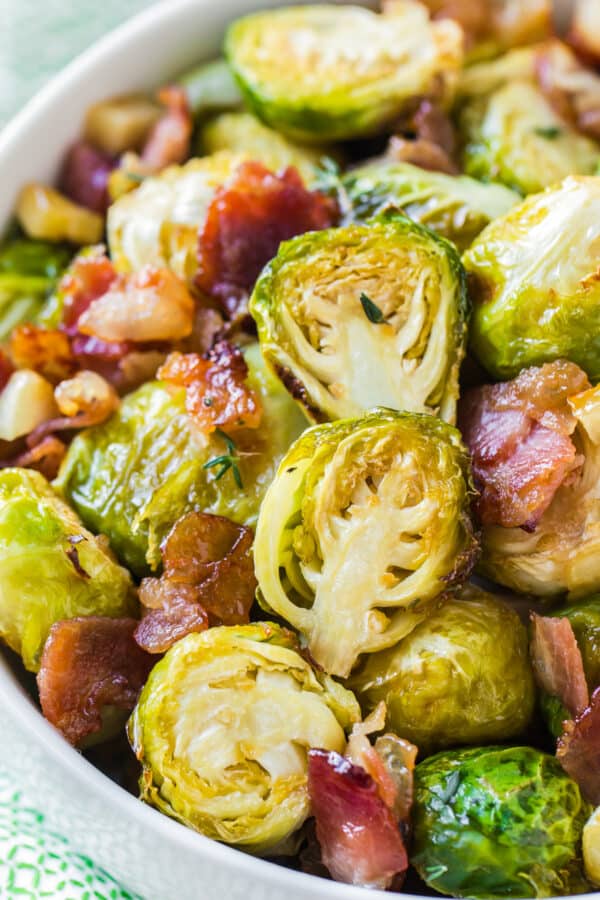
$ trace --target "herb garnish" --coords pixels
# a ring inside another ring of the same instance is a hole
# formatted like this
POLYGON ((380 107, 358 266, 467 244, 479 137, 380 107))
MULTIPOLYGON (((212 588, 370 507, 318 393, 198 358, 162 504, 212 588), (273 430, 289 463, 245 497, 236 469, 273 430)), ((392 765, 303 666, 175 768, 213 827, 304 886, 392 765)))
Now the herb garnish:
POLYGON ((227 449, 227 453, 213 458, 203 465, 203 469, 210 469, 219 466, 219 470, 216 474, 215 479, 218 482, 230 469, 237 486, 241 489, 244 487, 239 469, 239 458, 235 443, 230 436, 220 429, 216 429, 216 434, 225 442, 227 449))
POLYGON ((551 140, 557 139, 562 133, 562 129, 556 126, 548 126, 544 127, 539 127, 535 128, 535 133, 539 136, 551 140))
POLYGON ((371 322, 375 324, 380 324, 384 322, 384 315, 381 309, 363 292, 360 296, 360 300, 364 313, 371 322))

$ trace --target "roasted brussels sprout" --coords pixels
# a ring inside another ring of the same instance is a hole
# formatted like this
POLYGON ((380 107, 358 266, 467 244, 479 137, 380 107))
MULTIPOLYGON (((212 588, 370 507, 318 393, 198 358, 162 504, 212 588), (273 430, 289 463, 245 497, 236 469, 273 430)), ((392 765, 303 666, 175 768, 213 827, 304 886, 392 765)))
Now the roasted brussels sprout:
POLYGON ((583 463, 571 478, 565 478, 533 531, 529 532, 519 527, 485 526, 483 530, 483 551, 479 566, 482 574, 514 590, 543 597, 558 597, 568 592, 571 598, 584 597, 592 591, 600 589, 600 537, 598 530, 600 515, 597 486, 600 475, 600 386, 568 399, 577 423, 573 437, 583 463))
POLYGON ((600 807, 598 807, 587 822, 583 832, 583 854, 586 874, 589 880, 596 886, 600 886, 600 807))
POLYGON ((407 163, 388 162, 368 165, 353 169, 344 176, 342 181, 352 206, 352 214, 360 220, 379 213, 394 205, 415 221, 427 226, 438 234, 453 241, 461 249, 466 249, 489 222, 506 213, 519 201, 520 196, 501 185, 484 184, 466 176, 455 177, 439 172, 428 171, 407 163))
POLYGON ((204 63, 188 72, 177 82, 185 91, 188 103, 194 116, 200 116, 225 110, 238 108, 242 103, 242 97, 227 63, 224 59, 218 59, 208 63, 204 63))
POLYGON ((212 154, 224 150, 245 155, 261 162, 268 168, 275 171, 291 166, 297 168, 307 185, 315 179, 320 161, 323 157, 331 155, 327 147, 304 146, 291 141, 283 135, 265 125, 252 114, 245 112, 233 112, 222 114, 206 123, 200 133, 201 148, 205 153, 212 154))
POLYGON ((591 809, 583 799, 576 783, 567 776, 555 758, 528 747, 486 747, 440 753, 419 764, 415 771, 415 800, 413 810, 413 852, 411 861, 428 885, 445 894, 468 898, 544 897, 583 892, 585 885, 581 863, 581 835, 591 809))
POLYGON ((282 244, 275 259, 263 270, 250 301, 250 311, 256 321, 263 355, 316 422, 356 415, 377 405, 410 411, 438 413, 445 420, 454 422, 458 392, 458 372, 464 351, 467 304, 463 269, 452 246, 403 216, 388 213, 379 220, 318 232, 310 232, 282 244))
POLYGON ((68 247, 41 241, 22 239, 14 239, 8 241, 0 247, 0 341, 6 341, 15 326, 27 321, 34 321, 42 309, 47 295, 51 290, 57 278, 69 262, 71 252, 68 247))
POLYGON ((130 742, 144 769, 140 781, 142 799, 180 822, 215 839, 238 846, 255 853, 272 852, 302 824, 310 812, 307 784, 307 751, 313 746, 343 753, 346 741, 344 731, 361 717, 354 695, 329 678, 315 671, 298 652, 299 646, 291 633, 269 622, 249 625, 212 628, 201 634, 192 634, 179 641, 153 669, 129 723, 130 742))
POLYGON ((594 172, 600 158, 600 146, 594 141, 578 132, 565 120, 560 117, 538 87, 531 81, 512 81, 504 84, 488 96, 469 103, 462 109, 460 120, 464 143, 463 164, 466 173, 478 179, 498 181, 524 194, 534 193, 558 182, 572 174, 590 175, 594 172))
POLYGON ((561 185, 529 198, 486 228, 464 256, 463 261, 469 275, 474 304, 471 333, 472 348, 481 363, 495 378, 506 379, 515 376, 522 368, 563 357, 578 363, 594 381, 600 379, 600 351, 596 335, 600 327, 600 282, 598 278, 597 248, 600 232, 600 177, 568 177, 561 185))
POLYGON ((61 501, 42 475, 32 470, 7 468, 0 471, 0 543, 2 558, 0 577, 0 637, 15 651, 20 654, 27 669, 37 671, 45 641, 53 622, 77 616, 97 615, 117 617, 134 614, 136 606, 129 574, 114 561, 103 541, 86 530, 71 509, 61 501))
POLYGON ((457 430, 433 417, 378 409, 361 418, 344 420, 311 428, 289 449, 261 506, 255 541, 255 570, 264 603, 303 633, 313 658, 330 674, 348 676, 360 653, 369 653, 394 645, 430 613, 433 600, 467 576, 477 548, 469 515, 470 490, 468 461, 457 430))
POLYGON ((529 658, 527 633, 518 616, 511 608, 485 591, 472 587, 444 602, 395 647, 367 657, 365 663, 350 679, 350 685, 369 712, 382 700, 386 702, 389 728, 417 745, 422 752, 463 744, 473 744, 510 738, 521 733, 528 723, 533 710, 535 691, 529 658))
POLYGON ((237 20, 230 27, 225 38, 225 53, 250 109, 269 125, 299 140, 342 140, 377 133, 393 122, 415 96, 437 94, 444 100, 450 100, 462 61, 462 31, 453 21, 430 22, 427 11, 420 5, 398 1, 389 4, 382 16, 360 7, 328 5, 291 7, 256 13, 237 20))
POLYGON ((252 525, 256 519, 260 503, 281 456, 306 425, 306 421, 278 382, 265 368, 256 344, 245 352, 250 371, 248 381, 257 392, 264 408, 261 428, 237 432, 235 445, 227 435, 217 431, 207 438, 195 430, 185 410, 184 389, 172 393, 161 383, 151 382, 125 398, 119 410, 107 423, 84 431, 71 444, 57 482, 59 488, 91 529, 107 534, 116 553, 138 575, 160 566, 160 543, 175 521, 183 514, 195 508, 230 518, 240 524, 252 525), (228 442, 236 456, 236 467, 219 477, 220 467, 206 464, 229 453, 228 442), (233 477, 236 471, 243 486, 233 477))
POLYGON ((108 209, 107 232, 111 257, 118 269, 128 272, 137 270, 148 264, 156 266, 168 266, 181 278, 192 281, 197 270, 198 230, 203 223, 209 205, 217 188, 226 181, 244 157, 224 151, 202 159, 193 159, 182 166, 170 166, 158 175, 146 178, 135 191, 123 195, 108 209))

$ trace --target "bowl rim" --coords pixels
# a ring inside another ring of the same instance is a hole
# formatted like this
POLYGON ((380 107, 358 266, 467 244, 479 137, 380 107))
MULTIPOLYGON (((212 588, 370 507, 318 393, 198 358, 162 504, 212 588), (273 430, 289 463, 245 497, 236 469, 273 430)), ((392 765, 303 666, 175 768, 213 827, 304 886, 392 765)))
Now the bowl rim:
MULTIPOLYGON (((306 896, 318 896, 324 900, 364 900, 368 896, 381 899, 390 897, 389 893, 378 890, 365 892, 365 888, 332 881, 285 867, 269 860, 262 859, 204 836, 151 807, 118 785, 71 746, 47 721, 20 684, 8 664, 0 647, 0 708, 6 709, 25 733, 35 741, 62 771, 85 791, 108 800, 114 810, 137 820, 139 825, 151 830, 167 842, 174 852, 183 847, 191 854, 222 864, 233 873, 279 888, 295 887, 306 896)), ((9 162, 14 148, 30 130, 35 133, 36 122, 48 107, 56 103, 79 83, 86 80, 107 57, 117 57, 146 31, 156 31, 171 20, 204 8, 209 12, 214 0, 160 0, 107 33, 76 57, 61 71, 53 76, 0 131, 0 174, 9 162)), ((423 896, 403 893, 405 900, 423 900, 423 896)), ((592 898, 600 897, 599 891, 577 896, 592 898)), ((278 5, 290 5, 290 0, 282 0, 278 5)), ((227 5, 230 0, 221 0, 220 5, 227 5)), ((6 222, 0 222, 0 232, 5 226, 6 222)), ((365 0, 353 0, 368 6, 365 0)), ((324 0, 309 0, 318 4, 324 0)), ((332 0, 343 3, 348 0, 332 0)))

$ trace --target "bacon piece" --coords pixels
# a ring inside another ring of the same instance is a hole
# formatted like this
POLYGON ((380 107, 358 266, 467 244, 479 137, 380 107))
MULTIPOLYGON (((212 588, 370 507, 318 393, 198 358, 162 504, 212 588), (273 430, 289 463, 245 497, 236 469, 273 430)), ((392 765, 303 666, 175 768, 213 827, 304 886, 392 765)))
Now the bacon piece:
POLYGON ((576 0, 574 12, 570 31, 567 39, 576 52, 586 63, 596 67, 600 65, 600 7, 597 2, 590 2, 590 0, 576 0))
POLYGON ((588 706, 589 694, 583 664, 582 656, 570 622, 566 617, 544 617, 532 612, 531 616, 532 630, 531 655, 535 677, 541 688, 549 694, 558 698, 573 716, 579 715, 588 706))
POLYGON ((157 172, 169 165, 184 162, 189 155, 193 122, 185 91, 180 87, 171 85, 161 89, 157 95, 158 101, 166 107, 165 112, 153 127, 147 139, 141 155, 141 163, 144 170, 150 172, 157 172))
POLYGON ((119 276, 103 295, 93 300, 87 309, 80 314, 76 324, 80 333, 110 342, 150 343, 156 341, 172 341, 186 337, 192 333, 194 310, 194 302, 183 281, 168 269, 146 266, 140 271, 129 276, 119 276))
POLYGON ((48 329, 29 324, 25 324, 15 327, 10 338, 9 353, 16 368, 34 369, 50 381, 55 383, 71 376, 75 371, 77 367, 67 335, 59 329, 48 329))
POLYGON ((201 631, 210 625, 236 625, 248 623, 257 584, 254 572, 252 553, 253 534, 250 529, 237 525, 227 518, 199 512, 191 512, 178 519, 161 546, 163 573, 160 578, 144 578, 140 588, 140 602, 148 609, 136 630, 135 639, 150 653, 163 652, 177 640, 191 631, 201 631))
POLYGON ((334 225, 339 215, 335 202, 316 191, 307 191, 297 170, 291 167, 279 174, 272 173, 259 162, 249 161, 241 164, 227 184, 218 189, 210 205, 199 238, 197 285, 201 290, 217 299, 228 314, 233 315, 246 299, 263 267, 277 252, 280 242, 305 232, 327 228, 334 225))
POLYGON ((177 352, 170 354, 165 363, 157 373, 158 377, 173 385, 186 387, 186 409, 196 426, 206 434, 212 433, 215 429, 225 427, 229 430, 259 427, 262 416, 262 406, 256 393, 246 382, 248 369, 240 349, 222 340, 207 355, 206 359, 194 353, 184 354, 177 352))
POLYGON ((596 806, 600 805, 600 686, 593 693, 590 704, 574 719, 565 723, 565 729, 558 742, 557 749, 557 757, 564 770, 578 783, 586 800, 596 806))
POLYGON ((577 453, 571 438, 576 422, 568 403, 568 398, 590 387, 587 377, 575 364, 560 360, 543 366, 525 369, 513 381, 471 389, 462 399, 459 406, 459 423, 465 441, 471 453, 475 483, 481 493, 475 505, 480 520, 485 524, 534 530, 558 489, 569 475, 579 468, 584 460, 577 453))
POLYGON ((59 181, 59 186, 63 193, 76 203, 103 215, 105 214, 110 203, 108 191, 108 180, 110 173, 115 166, 115 160, 88 143, 80 140, 73 144, 67 154, 59 181))
POLYGON ((64 296, 63 323, 65 330, 71 337, 78 333, 77 323, 80 317, 88 308, 92 302, 106 293, 117 278, 117 274, 111 261, 106 257, 103 247, 96 247, 91 251, 78 255, 59 283, 58 291, 64 296))
POLYGON ((323 861, 334 879, 345 883, 386 890, 398 874, 405 872, 408 866, 407 854, 399 828, 390 809, 381 798, 374 780, 362 767, 352 764, 348 759, 333 751, 310 749, 308 756, 308 787, 323 861))
POLYGON ((538 55, 536 65, 536 72, 540 88, 560 116, 584 133, 595 139, 600 139, 600 76, 582 65, 566 45, 557 40, 548 43, 538 55))
POLYGON ((428 170, 444 172, 448 174, 458 174, 460 170, 453 157, 456 150, 456 140, 454 128, 449 117, 440 107, 425 98, 420 101, 414 113, 403 121, 399 128, 400 133, 392 136, 385 154, 385 158, 401 162, 407 162, 428 170))
POLYGON ((116 619, 92 616, 59 621, 53 625, 45 645, 37 681, 43 715, 60 731, 71 744, 77 745, 87 736, 102 729, 102 707, 113 706, 126 711, 131 710, 154 662, 153 658, 140 649, 132 638, 137 621, 129 618, 116 619))
POLYGON ((14 366, 4 350, 0 349, 0 392, 4 389, 14 371, 14 366))
POLYGON ((0 461, 0 468, 12 467, 27 468, 32 468, 40 472, 50 481, 56 477, 66 452, 66 446, 60 439, 53 435, 49 435, 44 437, 22 453, 14 457, 0 461))

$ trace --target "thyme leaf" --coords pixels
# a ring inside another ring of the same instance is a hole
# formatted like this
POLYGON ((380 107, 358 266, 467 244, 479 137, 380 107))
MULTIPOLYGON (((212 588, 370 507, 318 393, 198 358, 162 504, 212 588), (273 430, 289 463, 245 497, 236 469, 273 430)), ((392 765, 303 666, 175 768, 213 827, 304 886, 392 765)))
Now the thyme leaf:
POLYGON ((375 324, 380 324, 384 322, 384 315, 381 309, 363 292, 360 296, 360 300, 364 313, 371 322, 375 324))

